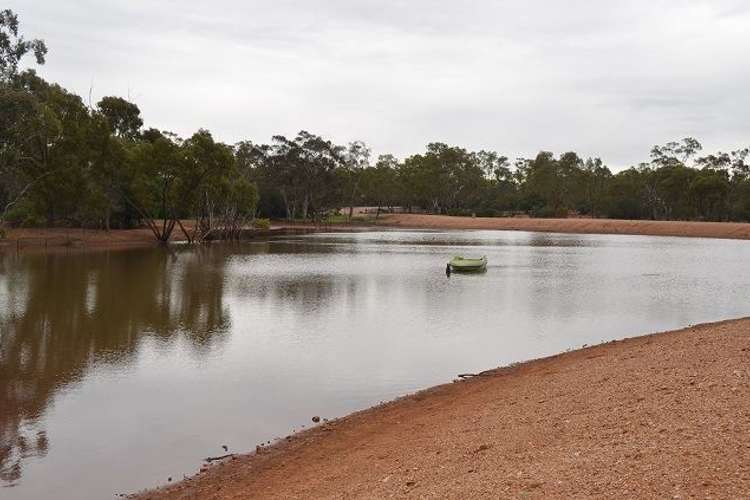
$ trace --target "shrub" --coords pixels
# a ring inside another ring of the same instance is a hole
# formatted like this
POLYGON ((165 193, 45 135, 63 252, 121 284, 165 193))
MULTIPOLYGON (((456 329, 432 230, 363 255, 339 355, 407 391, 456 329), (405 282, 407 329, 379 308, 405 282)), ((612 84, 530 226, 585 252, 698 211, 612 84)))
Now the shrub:
POLYGON ((256 218, 253 223, 253 227, 257 229, 265 230, 269 230, 271 226, 271 224, 270 219, 266 218, 256 218))
POLYGON ((474 211, 470 209, 460 208, 452 208, 447 211, 447 214, 451 216, 472 216, 474 213, 474 211))

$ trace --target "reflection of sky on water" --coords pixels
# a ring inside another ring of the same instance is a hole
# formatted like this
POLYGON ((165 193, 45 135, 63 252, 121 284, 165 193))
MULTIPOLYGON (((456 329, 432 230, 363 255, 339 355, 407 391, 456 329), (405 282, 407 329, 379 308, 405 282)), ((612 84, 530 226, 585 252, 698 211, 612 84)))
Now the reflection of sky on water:
POLYGON ((448 381, 459 372, 474 371, 562 351, 572 347, 700 322, 748 314, 747 243, 738 241, 617 236, 592 236, 488 231, 410 232, 311 234, 242 245, 214 245, 199 249, 181 248, 173 253, 158 249, 64 255, 7 255, 0 258, 0 479, 13 499, 59 495, 62 483, 69 498, 98 498, 155 484, 194 470, 202 457, 218 453, 222 443, 243 451, 308 422, 311 415, 336 416, 419 388, 448 381), (450 256, 463 253, 488 255, 488 272, 480 276, 444 275, 444 265, 450 256))

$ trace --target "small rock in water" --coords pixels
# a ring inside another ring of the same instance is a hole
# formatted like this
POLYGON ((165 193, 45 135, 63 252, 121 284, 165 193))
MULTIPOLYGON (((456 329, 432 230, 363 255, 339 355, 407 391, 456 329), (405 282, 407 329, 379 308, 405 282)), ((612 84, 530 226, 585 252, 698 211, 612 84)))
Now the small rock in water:
POLYGON ((321 419, 320 418, 319 416, 313 416, 312 418, 312 422, 317 423, 319 423, 321 419))

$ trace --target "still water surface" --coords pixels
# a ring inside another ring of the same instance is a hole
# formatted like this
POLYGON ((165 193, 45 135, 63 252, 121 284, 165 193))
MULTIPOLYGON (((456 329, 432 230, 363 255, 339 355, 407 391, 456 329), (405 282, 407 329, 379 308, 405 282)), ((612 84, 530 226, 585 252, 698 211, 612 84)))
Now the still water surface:
POLYGON ((109 252, 0 255, 0 498, 109 498, 195 472, 203 457, 223 454, 222 445, 239 452, 308 424, 312 415, 339 416, 426 386, 450 381, 458 373, 485 369, 589 344, 707 321, 750 314, 749 243, 739 241, 622 236, 570 235, 491 231, 421 232, 391 231, 304 235, 245 244, 217 244, 199 248, 145 249, 109 252), (453 254, 487 254, 490 266, 483 275, 444 275, 444 265, 453 254))

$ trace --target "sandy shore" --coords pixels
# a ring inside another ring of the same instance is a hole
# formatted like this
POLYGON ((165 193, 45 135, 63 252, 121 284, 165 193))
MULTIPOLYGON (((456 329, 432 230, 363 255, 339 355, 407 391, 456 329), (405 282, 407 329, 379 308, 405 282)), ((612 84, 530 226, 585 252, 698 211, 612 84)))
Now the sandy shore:
POLYGON ((497 370, 461 382, 440 386, 311 429, 255 455, 239 456, 214 465, 187 481, 140 495, 141 499, 354 498, 418 497, 463 498, 617 497, 628 498, 746 497, 750 489, 750 319, 745 318, 609 343, 497 370))
POLYGON ((474 229, 507 230, 592 234, 618 234, 739 239, 750 239, 750 223, 706 222, 664 221, 644 221, 605 219, 589 219, 583 218, 553 219, 466 217, 414 214, 388 214, 380 217, 380 224, 395 227, 432 229, 474 229))

